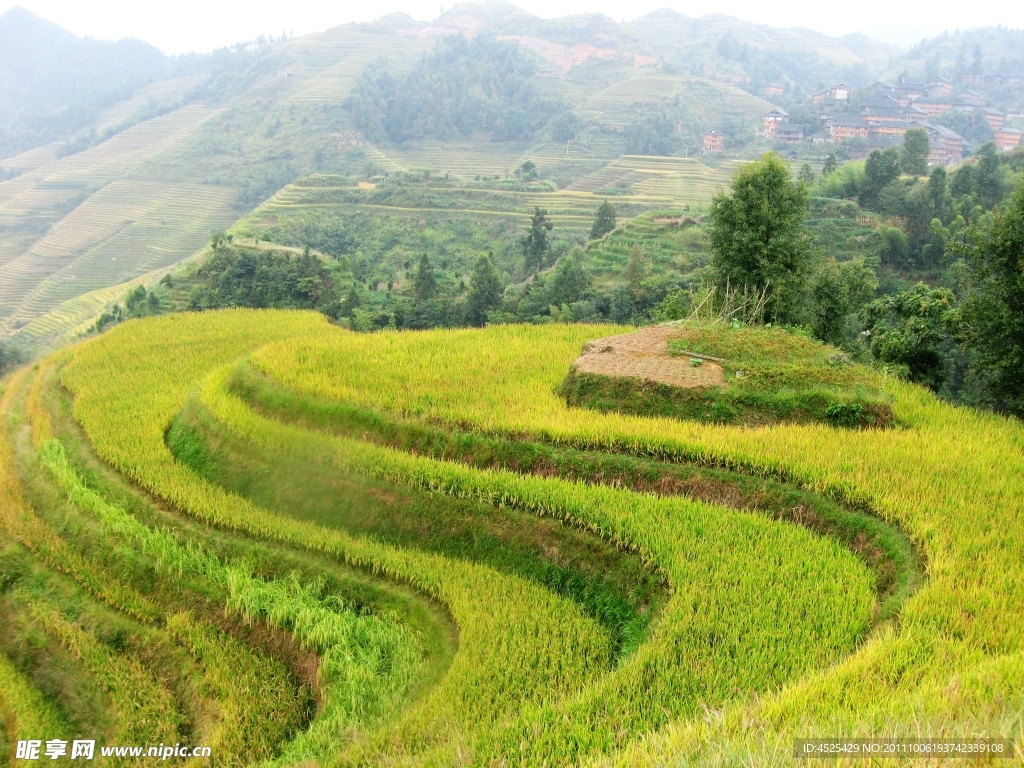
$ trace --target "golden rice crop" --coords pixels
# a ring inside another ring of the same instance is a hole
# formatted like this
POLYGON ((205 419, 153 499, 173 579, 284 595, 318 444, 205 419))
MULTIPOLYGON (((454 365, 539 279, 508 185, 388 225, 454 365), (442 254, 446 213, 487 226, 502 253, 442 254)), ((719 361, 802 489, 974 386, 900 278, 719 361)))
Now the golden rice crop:
POLYGON ((610 640, 606 630, 584 615, 575 604, 523 579, 479 565, 396 548, 268 514, 243 498, 224 492, 175 462, 163 441, 164 431, 188 394, 207 372, 268 341, 304 333, 326 333, 330 328, 317 316, 297 313, 232 311, 201 316, 180 315, 124 326, 125 330, 81 345, 62 377, 75 396, 75 416, 88 432, 99 454, 134 480, 200 520, 267 539, 305 547, 413 585, 438 599, 448 608, 460 629, 460 648, 445 679, 396 726, 422 749, 472 725, 496 721, 528 704, 561 697, 602 672, 608 663, 610 640), (118 387, 111 388, 106 374, 113 353, 118 359, 118 387))
MULTIPOLYGON (((1024 520, 1024 429, 1004 419, 942 404, 919 388, 888 381, 898 425, 893 430, 839 431, 820 424, 746 429, 569 409, 555 392, 585 343, 615 330, 563 325, 358 335, 332 328, 317 316, 301 313, 232 311, 135 321, 69 351, 56 370, 74 396, 74 413, 101 457, 135 482, 200 521, 273 543, 318 552, 426 592, 449 610, 459 628, 459 650, 445 677, 428 694, 370 734, 325 733, 313 750, 285 753, 297 757, 337 753, 340 764, 714 764, 787 762, 794 735, 1024 736, 1024 520), (238 439, 379 481, 559 518, 637 551, 667 578, 672 593, 645 642, 616 666, 610 666, 608 633, 572 603, 531 582, 484 566, 401 548, 269 513, 175 462, 163 440, 166 429, 190 396, 238 439), (908 532, 926 560, 928 580, 891 621, 871 627, 872 575, 852 553, 799 527, 707 504, 500 470, 482 470, 286 424, 257 413, 226 387, 232 364, 244 358, 300 397, 324 397, 391 415, 583 448, 721 465, 780 477, 872 510, 908 532)), ((307 635, 321 653, 340 632, 319 609, 317 585, 263 579, 125 515, 119 536, 141 543, 162 568, 202 573, 231 592, 234 610, 265 616, 307 635)), ((193 632, 185 618, 168 623, 196 653, 212 635, 193 632)), ((115 514, 79 489, 73 496, 116 529, 115 514)), ((33 429, 43 456, 59 457, 45 423, 33 429)), ((355 647, 373 648, 373 638, 352 637, 355 647)), ((30 390, 28 408, 40 412, 39 394, 30 390)), ((356 680, 351 700, 368 701, 356 680)))
MULTIPOLYGON (((782 734, 858 730, 871 733, 876 726, 906 732, 916 720, 907 715, 924 698, 935 712, 955 713, 959 682, 991 663, 1018 668, 1024 633, 1024 454, 1024 432, 1018 423, 941 403, 920 388, 888 381, 900 430, 841 433, 824 425, 787 425, 751 430, 568 409, 554 392, 586 340, 609 334, 606 328, 528 326, 416 334, 382 333, 372 338, 337 332, 332 339, 296 339, 263 348, 252 357, 257 367, 293 389, 386 411, 468 425, 480 430, 524 434, 575 445, 726 465, 790 478, 812 489, 869 506, 910 533, 927 560, 929 582, 903 607, 896 630, 882 632, 830 673, 813 676, 743 716, 765 718, 782 734), (444 386, 442 378, 456 372, 461 386, 444 386)), ((1008 702, 1021 702, 1021 682, 1005 675, 998 677, 991 697, 1008 702)), ((644 754, 654 761, 674 756, 672 743, 659 751, 646 744, 644 754)), ((699 739, 683 752, 702 755, 699 739)), ((1019 719, 1009 725, 1011 734, 1021 730, 1019 719)))

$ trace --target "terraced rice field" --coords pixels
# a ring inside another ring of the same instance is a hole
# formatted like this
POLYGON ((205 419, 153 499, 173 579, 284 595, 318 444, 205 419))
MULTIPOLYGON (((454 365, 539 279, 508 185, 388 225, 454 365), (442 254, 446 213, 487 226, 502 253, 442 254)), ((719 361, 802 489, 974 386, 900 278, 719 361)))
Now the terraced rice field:
MULTIPOLYGON (((406 199, 378 201, 372 190, 357 190, 352 187, 309 186, 300 181, 285 188, 251 215, 257 219, 297 209, 350 209, 354 211, 375 211, 401 213, 428 211, 486 217, 495 216, 528 221, 537 206, 547 211, 550 219, 556 226, 571 230, 590 230, 597 207, 605 199, 590 193, 569 190, 549 191, 519 191, 483 188, 443 186, 428 186, 412 190, 406 199)), ((653 208, 670 207, 674 201, 669 197, 635 196, 622 200, 621 208, 627 214, 653 208)))
POLYGON ((306 313, 229 311, 138 320, 59 354, 8 382, 0 409, 0 614, 13 630, 0 640, 0 694, 6 738, 53 738, 86 728, 103 742, 212 744, 215 764, 447 765, 770 765, 791 763, 794 736, 990 736, 1021 740, 1024 664, 1020 425, 943 405, 921 389, 889 381, 900 429, 851 431, 813 424, 746 429, 569 409, 554 392, 587 342, 629 329, 558 325, 352 335, 306 313))
MULTIPOLYGON (((145 162, 184 143, 192 131, 215 112, 205 107, 189 106, 136 126, 91 149, 54 161, 0 185, 0 227, 5 233, 0 248, 0 335, 9 335, 75 297, 133 279, 187 257, 215 231, 224 228, 237 216, 231 207, 232 189, 164 181, 135 175, 145 162)), ((59 333, 81 323, 78 313, 62 311, 33 326, 32 340, 42 331, 59 333)))
POLYGON ((598 284, 619 281, 624 273, 632 250, 638 246, 650 264, 653 276, 670 276, 690 274, 697 267, 707 265, 709 255, 703 230, 682 224, 685 217, 643 214, 627 222, 599 240, 590 242, 586 249, 586 264, 598 284))
POLYGON ((578 110, 582 116, 597 120, 603 124, 621 128, 636 119, 636 105, 658 105, 679 95, 690 111, 706 115, 709 129, 715 120, 725 114, 740 115, 756 118, 773 107, 767 102, 727 83, 681 76, 660 74, 649 74, 634 77, 615 83, 583 104, 578 110))
MULTIPOLYGON (((7 263, 0 278, 0 332, 10 333, 74 297, 112 285, 119 284, 182 260, 203 244, 212 232, 225 228, 236 216, 230 205, 232 189, 118 179, 102 188, 60 221, 25 254, 7 263)), ((56 330, 63 326, 63 316, 53 315, 50 327, 56 330)))
POLYGON ((664 197, 677 205, 708 204, 716 191, 727 186, 735 170, 743 161, 737 160, 727 162, 719 168, 712 168, 694 159, 671 157, 626 155, 569 186, 569 190, 592 191, 615 188, 627 189, 641 195, 664 197))
POLYGON ((386 153, 405 168, 411 170, 427 170, 440 175, 447 173, 464 178, 473 178, 478 175, 485 176, 499 175, 503 177, 510 174, 528 158, 529 145, 508 144, 503 142, 489 145, 484 142, 443 142, 432 140, 425 140, 385 149, 386 153))

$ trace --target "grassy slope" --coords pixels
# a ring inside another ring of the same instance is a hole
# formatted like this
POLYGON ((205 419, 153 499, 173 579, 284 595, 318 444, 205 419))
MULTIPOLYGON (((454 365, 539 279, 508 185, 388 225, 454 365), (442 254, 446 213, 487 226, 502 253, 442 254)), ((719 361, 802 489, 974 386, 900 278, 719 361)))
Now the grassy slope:
MULTIPOLYGON (((625 491, 588 489, 559 481, 460 470, 458 466, 386 451, 341 438, 326 438, 259 419, 225 392, 220 374, 203 386, 202 401, 231 431, 265 446, 289 446, 297 455, 325 456, 346 471, 384 473, 394 483, 442 489, 472 498, 507 498, 505 503, 589 522, 616 540, 633 542, 664 568, 674 584, 691 586, 675 594, 653 638, 612 675, 571 673, 562 666, 580 655, 579 641, 564 623, 573 615, 562 608, 552 615, 529 589, 517 588, 518 601, 531 606, 526 614, 512 612, 500 632, 479 635, 466 603, 441 582, 430 589, 452 608, 462 632, 462 646, 450 673, 422 707, 411 710, 387 739, 388 751, 419 753, 431 743, 447 751, 470 738, 481 756, 507 753, 528 732, 541 728, 545 738, 531 742, 527 761, 614 748, 620 727, 641 731, 665 720, 666 713, 698 709, 697 695, 732 696, 733 685, 759 687, 824 661, 850 642, 864 616, 863 589, 870 581, 841 550, 794 529, 760 519, 674 500, 652 501, 625 491), (546 638, 557 625, 569 645, 545 639, 543 657, 559 660, 561 686, 552 689, 546 665, 508 668, 508 655, 526 652, 538 627, 546 638), (727 595, 701 586, 736 580, 739 561, 763 563, 763 567, 747 572, 727 595), (812 562, 775 563, 769 552, 788 551, 821 551, 812 562), (715 616, 717 627, 683 621, 691 598, 706 606, 700 615, 715 616), (728 605, 750 590, 772 600, 734 614, 728 605), (661 705, 651 708, 637 706, 636 681, 649 675, 656 684, 644 694, 661 705), (506 724, 493 718, 513 701, 528 702, 535 702, 506 724), (838 569, 806 590, 791 588, 811 574, 806 569, 838 569), (854 604, 810 595, 834 586, 857 597, 854 604), (787 628, 787 643, 772 648, 764 631, 768 625, 787 628), (708 645, 707 632, 724 632, 730 639, 725 646, 708 645), (476 678, 472 707, 457 692, 476 678), (777 578, 791 587, 784 597, 770 591, 777 578), (502 638, 499 657, 483 651, 495 638, 502 638), (697 668, 678 655, 711 658, 697 668), (532 698, 539 684, 546 692, 547 706, 532 698), (725 669, 720 652, 746 659, 738 667, 733 656, 725 669), (692 554, 688 565, 676 559, 680 548, 692 554), (705 537, 706 547, 693 549, 694 534, 705 537), (468 729, 457 737, 450 728, 458 721, 468 729), (580 696, 565 695, 582 683, 580 696), (491 667, 500 658, 501 672, 491 667), (775 618, 759 617, 765 609, 775 618)), ((204 368, 240 354, 239 339, 258 344, 260 317, 287 334, 286 314, 229 312, 205 316, 175 316, 133 325, 87 345, 65 379, 76 392, 76 412, 106 458, 203 519, 361 558, 384 558, 383 567, 398 577, 415 562, 409 550, 400 562, 384 549, 357 543, 323 530, 270 517, 240 500, 225 497, 167 461, 161 431, 204 368), (96 386, 108 343, 138 347, 122 362, 136 369, 122 378, 140 387, 129 422, 116 415, 121 397, 96 386), (151 442, 143 454, 129 433, 141 428, 151 442), (184 357, 171 352, 170 338, 183 345, 184 357), (160 339, 139 331, 147 328, 160 339)), ((505 615, 497 595, 478 594, 489 582, 474 581, 473 593, 487 600, 488 615, 505 615)), ((372 740, 362 747, 376 752, 386 743, 372 740)), ((327 328, 308 329, 323 338, 327 328)), ((447 579, 457 576, 449 562, 447 579)))
MULTIPOLYGON (((311 557, 206 532, 199 546, 190 525, 151 502, 96 459, 70 415, 71 402, 52 376, 52 366, 44 366, 35 377, 23 407, 12 395, 24 396, 24 387, 16 383, 4 397, 4 427, 11 427, 16 458, 5 428, 0 460, 4 468, 0 605, 7 627, 2 650, 17 662, 11 689, 1 697, 21 738, 34 734, 33 721, 67 717, 79 732, 91 732, 112 741, 143 743, 175 739, 152 728, 174 720, 190 732, 193 742, 211 743, 221 764, 244 764, 273 757, 300 727, 312 727, 288 747, 293 758, 315 756, 326 729, 338 733, 339 706, 358 701, 361 711, 348 714, 349 726, 374 714, 372 690, 388 690, 358 667, 384 663, 394 672, 402 667, 401 655, 373 653, 373 613, 411 628, 420 650, 418 679, 397 698, 418 697, 450 664, 454 642, 447 618, 427 601, 403 589, 311 557), (257 569, 263 579, 253 581, 236 570, 225 584, 217 576, 217 560, 257 569), (306 605, 301 621, 289 620, 276 589, 306 605), (350 648, 338 648, 330 622, 346 614, 356 622, 342 633, 350 648), (28 413, 39 453, 34 452, 21 407, 28 413), (57 434, 70 452, 68 462, 49 434, 57 434), (150 712, 164 696, 166 717, 150 712), (189 564, 198 557, 207 562, 195 573, 189 564), (148 702, 144 700, 155 676, 159 682, 148 702), (17 487, 18 469, 26 480, 24 493, 17 487), (127 696, 139 700, 128 709, 121 707, 127 696), (226 586, 229 611, 220 606, 226 586), (317 689, 319 702, 311 701, 310 687, 317 689), (294 630, 296 641, 278 629, 294 630), (257 590, 246 603, 246 588, 257 590), (318 604, 317 593, 332 595, 318 604), (35 557, 14 542, 23 541, 35 557), (310 591, 295 590, 301 580, 310 591), (187 543, 188 555, 174 541, 187 543)), ((65 733, 63 725, 47 738, 65 733)))
POLYGON ((472 331, 375 338, 373 355, 352 354, 365 342, 339 333, 332 352, 322 340, 267 349, 256 357, 256 364, 290 386, 374 408, 431 416, 493 430, 545 435, 558 442, 691 457, 785 475, 811 487, 870 504, 886 518, 904 527, 925 550, 931 580, 902 610, 899 627, 879 633, 848 661, 762 701, 728 707, 721 721, 679 723, 665 740, 646 741, 622 763, 683 755, 700 762, 727 761, 731 755, 752 751, 762 759, 781 759, 794 733, 959 733, 975 727, 1020 738, 1021 665, 1024 559, 1018 534, 1021 429, 1013 422, 940 404, 920 389, 891 383, 897 419, 908 426, 901 430, 846 433, 840 441, 828 426, 787 426, 753 430, 641 419, 566 409, 552 392, 587 336, 587 329, 493 329, 487 355, 472 331), (446 388, 441 372, 456 369, 477 387, 446 388), (403 376, 404 361, 423 354, 432 361, 412 378, 403 376), (316 370, 299 363, 315 350, 316 370), (753 733, 740 723, 759 722, 753 733))

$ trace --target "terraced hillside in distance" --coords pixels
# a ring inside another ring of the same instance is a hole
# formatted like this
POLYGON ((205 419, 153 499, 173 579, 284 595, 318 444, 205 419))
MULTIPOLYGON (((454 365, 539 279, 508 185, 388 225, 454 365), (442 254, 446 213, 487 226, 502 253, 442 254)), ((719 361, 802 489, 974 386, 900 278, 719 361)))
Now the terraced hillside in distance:
MULTIPOLYGON (((91 149, 59 158, 71 145, 58 142, 0 161, 5 174, 21 174, 0 184, 0 336, 16 335, 25 346, 45 345, 74 336, 127 291, 129 281, 152 285, 171 266, 193 254, 209 237, 301 177, 325 171, 368 181, 381 173, 426 173, 496 190, 487 203, 478 192, 443 206, 483 221, 498 214, 520 227, 536 206, 549 209, 562 232, 582 239, 602 195, 615 195, 622 215, 705 204, 728 181, 737 160, 707 164, 692 158, 631 155, 625 132, 632 122, 670 113, 676 131, 693 134, 713 125, 730 125, 738 134, 750 135, 767 103, 729 84, 701 77, 666 74, 641 42, 613 24, 576 30, 581 44, 567 47, 543 36, 563 34, 515 8, 494 4, 462 7, 426 24, 398 14, 372 24, 350 24, 279 43, 262 59, 240 91, 194 103, 121 131, 148 111, 157 112, 210 90, 204 77, 190 76, 154 83, 106 110, 91 128, 93 137, 122 131, 91 149), (346 100, 369 65, 384 67, 397 78, 410 70, 447 35, 493 33, 510 45, 519 42, 541 75, 529 86, 578 121, 567 142, 546 127, 514 141, 494 141, 488 133, 374 142, 355 127, 346 100), (542 194, 503 195, 509 179, 528 160, 553 187, 542 194), (602 37, 600 46, 586 42, 587 35, 602 37), (523 35, 522 30, 539 24, 538 34, 523 35), (545 69, 557 65, 554 78, 545 69)), ((268 205, 274 209, 307 205, 288 187, 268 205)), ((391 216, 395 207, 432 210, 432 206, 381 205, 380 216, 391 216)), ((366 216, 379 204, 368 201, 358 208, 366 216)))
MULTIPOLYGON (((102 744, 175 742, 211 745, 213 764, 622 766, 788 764, 797 735, 1016 738, 1013 756, 1021 760, 1024 663, 1019 423, 942 404, 923 389, 856 368, 891 400, 895 428, 851 429, 823 423, 780 423, 756 429, 568 407, 557 391, 590 341, 613 341, 631 328, 561 324, 365 334, 338 329, 314 313, 230 310, 136 320, 57 353, 6 382, 0 408, 0 613, 8 630, 0 639, 4 740, 92 732, 102 744)), ((747 329, 668 329, 676 342, 734 355, 752 343, 747 329)), ((766 328, 781 355, 789 343, 824 361, 828 347, 766 328)))
POLYGON ((232 190, 215 186, 177 183, 151 177, 140 169, 146 161, 183 143, 196 128, 216 112, 205 107, 189 106, 130 128, 94 148, 42 165, 0 186, 0 334, 10 335, 38 318, 50 314, 48 326, 33 328, 34 334, 44 338, 70 329, 59 306, 86 293, 116 285, 178 262, 207 240, 211 231, 225 227, 236 215, 232 208, 232 190))

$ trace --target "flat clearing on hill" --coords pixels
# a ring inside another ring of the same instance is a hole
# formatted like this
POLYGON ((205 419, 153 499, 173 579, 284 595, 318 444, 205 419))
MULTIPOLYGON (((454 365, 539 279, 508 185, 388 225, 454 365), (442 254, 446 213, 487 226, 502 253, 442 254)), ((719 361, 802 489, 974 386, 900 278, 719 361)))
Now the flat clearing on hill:
POLYGON ((690 358, 669 355, 669 340, 680 335, 679 330, 671 326, 653 326, 631 333, 599 339, 587 343, 582 355, 572 363, 578 372, 614 377, 633 377, 683 388, 713 387, 725 385, 725 377, 721 366, 712 361, 703 361, 699 367, 691 364, 690 358))

